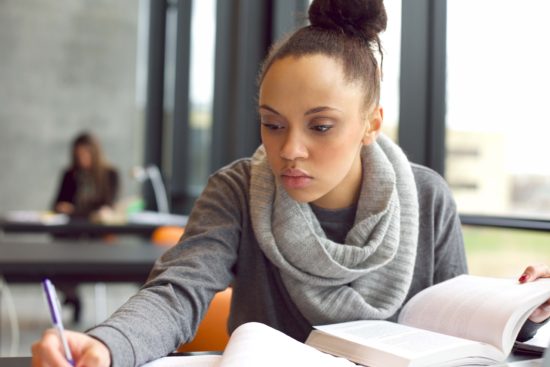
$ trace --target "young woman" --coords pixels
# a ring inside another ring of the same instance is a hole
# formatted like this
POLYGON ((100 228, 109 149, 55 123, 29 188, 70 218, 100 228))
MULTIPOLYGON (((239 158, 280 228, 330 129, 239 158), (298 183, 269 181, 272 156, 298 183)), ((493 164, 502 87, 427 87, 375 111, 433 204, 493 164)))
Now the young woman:
MULTIPOLYGON (((259 117, 261 125, 262 145, 251 158, 239 160, 213 174, 191 213, 184 237, 157 262, 145 286, 109 319, 86 334, 67 333, 78 366, 134 366, 167 354, 192 337, 213 295, 230 284, 234 287, 229 330, 249 321, 258 321, 269 325, 299 340, 304 340, 314 324, 332 323, 360 319, 393 319, 407 300, 422 289, 467 271, 459 219, 450 193, 443 179, 429 169, 410 163, 399 147, 379 133, 384 113, 379 105, 380 71, 376 55, 380 48, 378 33, 385 28, 387 17, 381 0, 347 1, 316 0, 309 9, 310 25, 299 30, 273 48, 264 64, 259 83, 259 117)), ((51 331, 32 347, 35 366, 61 365, 64 361, 57 336, 51 331)), ((529 268, 530 281, 546 273, 545 268, 529 268)), ((546 318, 550 312, 541 310, 539 317, 546 318)))
POLYGON ((115 169, 107 163, 103 156, 100 144, 94 136, 88 133, 83 133, 76 137, 72 144, 72 164, 63 174, 60 187, 54 203, 54 211, 72 216, 87 218, 101 209, 106 207, 111 208, 114 203, 118 189, 118 175, 115 169))

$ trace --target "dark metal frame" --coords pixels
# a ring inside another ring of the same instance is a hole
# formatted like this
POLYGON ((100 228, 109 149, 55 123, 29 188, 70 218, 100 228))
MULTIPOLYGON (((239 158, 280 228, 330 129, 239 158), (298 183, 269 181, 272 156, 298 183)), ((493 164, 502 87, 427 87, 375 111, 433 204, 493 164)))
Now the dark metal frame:
POLYGON ((550 220, 529 218, 507 217, 486 216, 478 215, 461 214, 460 217, 462 225, 482 226, 502 228, 517 229, 550 232, 550 220))
POLYGON ((190 153, 190 135, 189 122, 190 106, 189 99, 191 32, 192 0, 179 0, 176 5, 177 7, 177 27, 175 84, 174 97, 174 109, 172 125, 172 150, 170 188, 170 200, 172 212, 181 213, 187 213, 190 209, 190 204, 194 199, 189 191, 190 153))
MULTIPOLYGON (((147 69, 147 86, 145 115, 144 148, 144 166, 152 164, 161 167, 162 160, 163 126, 163 120, 164 108, 163 104, 164 92, 165 39, 166 17, 166 13, 167 5, 166 0, 149 1, 149 29, 148 46, 147 69)), ((144 198, 147 209, 155 209, 154 194, 150 185, 145 185, 143 191, 144 198)))
POLYGON ((402 24, 400 90, 400 115, 398 141, 411 161, 428 166, 444 176, 445 144, 445 108, 446 60, 446 0, 408 0, 402 2, 402 24))
POLYGON ((270 24, 268 16, 269 2, 265 1, 243 0, 219 1, 217 11, 217 31, 215 73, 214 104, 212 132, 212 144, 211 169, 215 170, 236 159, 251 155, 259 144, 259 123, 255 123, 257 119, 256 104, 256 77, 261 61, 266 53, 270 43, 270 29, 264 25, 270 24))

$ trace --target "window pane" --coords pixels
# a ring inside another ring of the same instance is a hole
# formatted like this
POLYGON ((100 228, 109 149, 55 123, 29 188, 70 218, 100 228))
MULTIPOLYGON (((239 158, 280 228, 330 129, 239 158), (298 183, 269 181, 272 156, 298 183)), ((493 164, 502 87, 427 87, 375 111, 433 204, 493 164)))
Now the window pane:
POLYGON ((467 259, 470 273, 477 275, 509 277, 519 277, 527 265, 534 265, 542 263, 550 264, 550 255, 549 236, 546 232, 465 226, 463 230, 466 247, 467 259))
POLYGON ((201 191, 207 180, 210 170, 211 131, 213 114, 213 99, 215 48, 216 20, 216 0, 195 0, 193 4, 192 17, 190 78, 190 109, 189 126, 191 137, 190 142, 191 146, 190 163, 191 192, 197 195, 201 191))
POLYGON ((142 161, 143 105, 136 104, 136 73, 136 56, 138 52, 138 23, 140 2, 133 0, 102 1, 98 0, 0 0, 0 162, 0 211, 23 209, 47 209, 52 204, 62 168, 69 165, 71 140, 83 129, 91 131, 99 137, 108 160, 119 169, 123 192, 121 196, 137 191, 138 187, 129 177, 130 167, 142 161))
POLYGON ((547 109, 548 90, 550 83, 550 54, 546 45, 550 27, 546 18, 550 11, 550 3, 546 0, 532 0, 518 5, 518 1, 506 0, 450 0, 448 4, 448 53, 447 92, 448 96, 446 177, 452 188, 461 213, 550 218, 550 171, 547 161, 550 151, 548 140, 550 133, 550 119, 547 109))
POLYGON ((399 117, 399 87, 400 65, 401 31, 401 1, 386 1, 385 5, 388 18, 387 30, 381 34, 381 39, 384 51, 383 68, 383 76, 381 90, 381 99, 380 103, 384 110, 384 116, 383 131, 396 142, 397 140, 397 132, 399 117))

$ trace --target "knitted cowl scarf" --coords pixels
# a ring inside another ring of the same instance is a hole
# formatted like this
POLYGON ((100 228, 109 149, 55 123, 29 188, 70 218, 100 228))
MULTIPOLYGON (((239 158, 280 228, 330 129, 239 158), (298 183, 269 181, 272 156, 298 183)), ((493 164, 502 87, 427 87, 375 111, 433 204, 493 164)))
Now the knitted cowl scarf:
POLYGON ((268 163, 264 147, 260 146, 252 157, 250 196, 250 207, 252 224, 255 236, 265 256, 278 268, 284 285, 294 303, 309 322, 314 325, 364 319, 384 319, 393 315, 403 303, 411 283, 416 253, 418 233, 418 203, 416 187, 410 164, 401 149, 388 138, 381 134, 375 142, 362 148, 361 157, 363 171, 361 188, 354 225, 348 233, 344 244, 333 242, 327 238, 309 204, 296 202, 275 179, 268 163))

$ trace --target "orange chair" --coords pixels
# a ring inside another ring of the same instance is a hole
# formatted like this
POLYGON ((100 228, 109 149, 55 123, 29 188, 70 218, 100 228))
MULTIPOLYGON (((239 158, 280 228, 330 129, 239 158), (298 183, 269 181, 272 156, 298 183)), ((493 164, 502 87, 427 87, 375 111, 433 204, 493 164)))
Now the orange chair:
POLYGON ((218 351, 223 351, 225 348, 229 339, 229 335, 227 331, 227 323, 229 315, 232 292, 230 287, 225 290, 217 293, 214 297, 203 319, 200 324, 194 339, 191 342, 183 344, 178 348, 178 352, 218 351))
MULTIPOLYGON (((229 315, 232 292, 230 287, 225 290, 217 293, 214 297, 204 317, 199 326, 194 339, 190 342, 182 345, 178 348, 178 352, 217 351, 223 351, 229 339, 227 328, 227 323, 229 315)), ((162 226, 154 230, 151 239, 152 243, 159 246, 172 246, 177 244, 184 232, 184 228, 175 226, 162 226)))
POLYGON ((185 230, 183 227, 173 226, 163 226, 156 228, 153 232, 151 236, 151 240, 153 244, 161 246, 166 246, 170 247, 178 243, 185 230))

